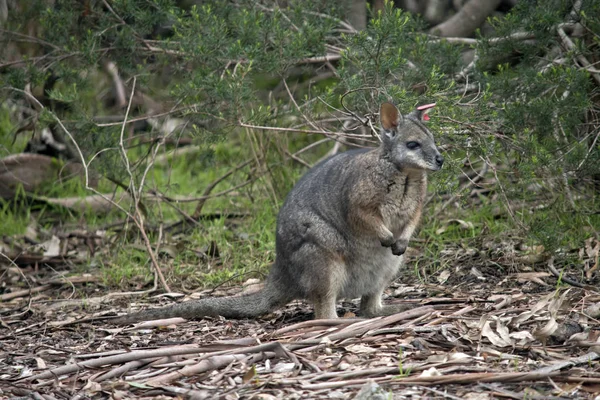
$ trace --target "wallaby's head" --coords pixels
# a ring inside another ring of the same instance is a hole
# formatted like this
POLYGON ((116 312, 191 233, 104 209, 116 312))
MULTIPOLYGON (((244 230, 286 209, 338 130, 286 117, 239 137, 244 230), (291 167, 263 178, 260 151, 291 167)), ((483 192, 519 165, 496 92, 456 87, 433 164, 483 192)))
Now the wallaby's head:
POLYGON ((425 126, 424 121, 428 120, 427 113, 432 106, 419 108, 404 117, 392 103, 382 103, 380 111, 381 133, 382 144, 384 151, 384 157, 394 164, 398 168, 437 171, 442 167, 444 160, 435 144, 433 135, 425 126))

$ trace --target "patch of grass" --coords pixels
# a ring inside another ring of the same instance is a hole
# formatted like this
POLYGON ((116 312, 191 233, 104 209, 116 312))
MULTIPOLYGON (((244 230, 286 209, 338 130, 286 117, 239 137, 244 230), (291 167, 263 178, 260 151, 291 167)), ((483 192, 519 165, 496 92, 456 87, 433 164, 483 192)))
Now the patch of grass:
POLYGON ((399 348, 398 357, 398 371, 399 369, 398 377, 407 377, 411 374, 412 368, 408 367, 409 368, 405 368, 403 362, 403 351, 402 347, 399 348))
POLYGON ((20 134, 15 137, 13 124, 10 118, 10 114, 11 112, 5 104, 1 104, 0 107, 0 157, 4 157, 16 153, 20 152, 24 149, 29 136, 26 134, 20 134))
MULTIPOLYGON (((525 221, 530 227, 530 238, 542 244, 549 250, 580 248, 583 242, 590 237, 597 234, 598 227, 600 227, 600 214, 593 212, 571 211, 567 211, 559 209, 554 205, 524 215, 525 221)), ((590 210, 597 210, 598 206, 594 204, 594 196, 585 206, 590 210)))
POLYGON ((191 237, 191 241, 202 247, 208 247, 213 241, 218 248, 220 257, 218 266, 215 262, 207 262, 204 266, 205 270, 202 279, 204 285, 209 287, 221 284, 225 281, 240 282, 256 277, 261 278, 267 271, 274 259, 275 239, 276 211, 267 203, 255 203, 253 215, 231 222, 223 218, 205 224, 204 229, 197 229, 191 237))
MULTIPOLYGON (((252 184, 229 195, 207 200, 203 209, 203 214, 218 213, 225 215, 229 213, 244 214, 248 216, 232 218, 224 217, 212 220, 200 221, 199 226, 183 233, 173 235, 168 231, 164 232, 159 262, 173 289, 184 287, 190 290, 205 287, 214 287, 223 283, 236 284, 253 277, 261 278, 274 259, 276 217, 278 209, 271 201, 266 201, 264 191, 268 177, 262 177, 252 184), (211 246, 217 246, 219 258, 206 257, 202 253, 211 246)), ((232 149, 222 149, 218 143, 213 152, 203 150, 170 160, 168 165, 157 166, 148 178, 148 186, 156 188, 170 196, 200 197, 208 184, 231 169, 232 149)), ((128 249, 132 238, 124 237, 118 239, 121 249, 104 264, 103 275, 108 286, 124 287, 133 280, 152 282, 153 274, 144 251, 140 247, 139 254, 130 257, 128 249)), ((182 216, 167 202, 154 202, 145 200, 148 232, 153 244, 159 235, 151 230, 152 226, 157 227, 160 222, 179 220, 182 216)), ((247 173, 243 172, 232 176, 215 187, 212 193, 225 190, 247 180, 247 173)), ((193 214, 197 201, 173 205, 189 214, 193 214)), ((100 216, 86 221, 88 225, 104 221, 100 216)), ((233 155, 234 159, 245 159, 240 156, 233 155)))
POLYGON ((20 235, 24 234, 29 223, 30 219, 30 213, 27 207, 21 207, 18 205, 19 201, 17 200, 9 202, 0 199, 0 236, 7 236, 20 235))
POLYGON ((146 252, 140 249, 129 246, 122 246, 117 250, 112 259, 104 260, 99 257, 98 259, 101 265, 100 270, 104 283, 109 286, 125 288, 131 287, 133 282, 137 281, 139 283, 148 282, 152 282, 153 274, 149 262, 149 257, 146 252))
MULTIPOLYGON (((416 260, 414 266, 415 275, 422 281, 427 281, 429 276, 436 274, 452 265, 452 258, 447 256, 448 251, 456 251, 461 252, 469 248, 478 248, 482 238, 489 235, 497 238, 512 229, 510 221, 495 216, 494 206, 490 204, 485 204, 477 207, 470 207, 457 211, 448 211, 435 218, 425 214, 417 237, 425 242, 422 246, 423 255, 416 260)), ((435 203, 428 206, 428 210, 433 211, 440 205, 435 203)))

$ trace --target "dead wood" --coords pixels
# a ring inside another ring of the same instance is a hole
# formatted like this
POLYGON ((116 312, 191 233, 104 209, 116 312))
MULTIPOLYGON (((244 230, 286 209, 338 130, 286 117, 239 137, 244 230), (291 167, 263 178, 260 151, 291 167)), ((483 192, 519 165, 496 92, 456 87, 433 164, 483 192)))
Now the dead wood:
POLYGON ((465 37, 471 35, 499 5, 502 0, 469 0, 461 9, 457 14, 429 30, 434 34, 443 37, 465 37))

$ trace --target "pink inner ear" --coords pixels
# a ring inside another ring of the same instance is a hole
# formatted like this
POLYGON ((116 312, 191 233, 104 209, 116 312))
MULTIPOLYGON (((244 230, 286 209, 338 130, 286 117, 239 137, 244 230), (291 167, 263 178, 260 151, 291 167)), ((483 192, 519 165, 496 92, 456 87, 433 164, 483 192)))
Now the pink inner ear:
POLYGON ((422 119, 425 121, 431 120, 430 119, 429 115, 425 114, 426 115, 423 115, 422 119))
POLYGON ((426 110, 432 108, 436 106, 436 103, 429 103, 431 104, 422 105, 417 107, 417 110, 421 110, 419 111, 426 110))

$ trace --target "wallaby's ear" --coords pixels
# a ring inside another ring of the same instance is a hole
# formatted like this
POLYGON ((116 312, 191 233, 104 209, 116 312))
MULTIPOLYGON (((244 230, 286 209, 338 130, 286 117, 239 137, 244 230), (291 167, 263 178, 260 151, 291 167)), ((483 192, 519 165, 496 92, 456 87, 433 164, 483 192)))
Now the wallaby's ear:
POLYGON ((402 117, 396 106, 390 103, 386 102, 381 105, 380 112, 380 119, 381 125, 384 130, 391 130, 396 127, 397 127, 402 117))
POLYGON ((423 122, 429 121, 430 118, 428 114, 431 110, 434 106, 435 107, 436 103, 431 103, 426 105, 418 106, 416 109, 412 114, 420 121, 423 122))

